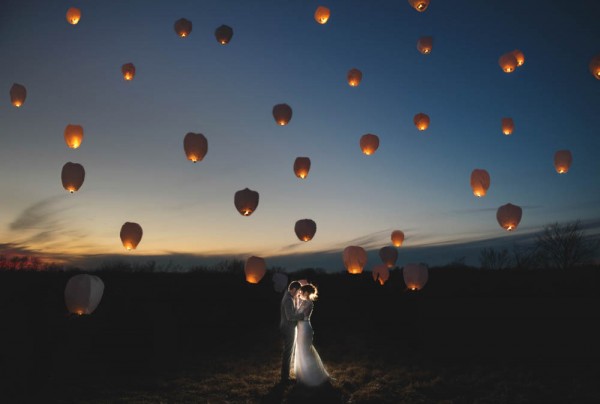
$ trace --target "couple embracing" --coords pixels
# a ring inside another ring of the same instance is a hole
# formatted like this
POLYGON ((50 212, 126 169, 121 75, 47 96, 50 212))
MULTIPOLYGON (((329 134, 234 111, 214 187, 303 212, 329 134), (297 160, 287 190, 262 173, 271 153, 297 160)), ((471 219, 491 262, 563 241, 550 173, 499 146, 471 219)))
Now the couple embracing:
POLYGON ((317 299, 318 293, 316 286, 309 284, 302 285, 299 281, 291 281, 282 299, 280 310, 281 314, 280 327, 283 339, 283 346, 281 376, 281 383, 291 383, 290 373, 292 365, 292 358, 294 359, 293 368, 298 383, 308 386, 318 386, 331 379, 324 367, 319 355, 313 345, 313 331, 310 319, 313 308, 313 302, 317 299))

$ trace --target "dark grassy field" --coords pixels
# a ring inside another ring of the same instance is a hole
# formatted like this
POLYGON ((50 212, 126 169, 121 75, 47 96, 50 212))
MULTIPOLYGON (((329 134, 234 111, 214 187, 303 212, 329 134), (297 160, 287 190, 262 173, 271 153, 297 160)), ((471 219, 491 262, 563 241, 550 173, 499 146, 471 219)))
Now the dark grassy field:
POLYGON ((268 273, 258 285, 246 284, 242 273, 195 272, 182 274, 105 271, 95 273, 106 283, 102 302, 91 316, 76 317, 68 315, 63 298, 65 283, 75 272, 28 272, 0 271, 0 403, 9 403, 373 403, 600 403, 600 268, 559 271, 492 271, 450 267, 430 269, 429 282, 421 292, 407 292, 399 270, 392 271, 389 282, 380 287, 369 275, 325 274, 307 271, 292 276, 316 283, 321 293, 312 317, 316 347, 334 380, 327 386, 313 390, 295 386, 278 386, 281 346, 278 330, 280 293, 275 293, 268 273))

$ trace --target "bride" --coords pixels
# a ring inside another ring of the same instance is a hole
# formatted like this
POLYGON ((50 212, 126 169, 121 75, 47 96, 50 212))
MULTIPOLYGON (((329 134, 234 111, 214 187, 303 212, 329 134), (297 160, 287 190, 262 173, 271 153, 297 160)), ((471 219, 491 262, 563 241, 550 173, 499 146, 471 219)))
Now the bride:
POLYGON ((297 382, 309 386, 317 386, 329 380, 329 376, 323 365, 320 357, 313 345, 313 330, 310 322, 310 318, 313 308, 313 303, 317 298, 317 288, 311 284, 306 284, 300 288, 297 312, 304 314, 304 319, 299 321, 297 327, 297 335, 295 351, 295 359, 294 368, 297 382))

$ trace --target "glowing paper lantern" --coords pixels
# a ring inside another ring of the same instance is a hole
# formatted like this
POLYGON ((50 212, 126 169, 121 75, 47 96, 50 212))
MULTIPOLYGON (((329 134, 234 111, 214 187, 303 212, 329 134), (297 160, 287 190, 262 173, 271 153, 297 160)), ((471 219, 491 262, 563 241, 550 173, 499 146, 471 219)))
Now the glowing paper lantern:
POLYGON ((131 222, 127 222, 122 225, 120 232, 120 238, 124 247, 129 251, 136 249, 143 236, 143 232, 142 227, 137 223, 131 222))
POLYGON ((87 274, 78 274, 70 278, 67 282, 64 292, 65 303, 69 312, 78 315, 88 315, 93 313, 101 301, 104 289, 104 284, 100 278, 96 276, 87 274))
POLYGON ((366 264, 367 260, 367 256, 366 252, 362 247, 358 246, 349 246, 344 249, 343 254, 343 262, 345 267, 350 274, 359 274, 363 272, 363 268, 366 264))
POLYGON ((280 293, 286 290, 287 290, 288 280, 288 276, 285 274, 280 272, 276 272, 272 274, 272 279, 274 290, 279 293, 280 293))
POLYGON ((388 246, 384 247, 379 250, 379 255, 383 263, 389 268, 393 268, 396 264, 397 259, 398 257, 398 253, 396 249, 392 247, 388 246))
POLYGON ((259 283, 264 276, 266 272, 266 264, 264 259, 260 257, 252 256, 247 259, 244 270, 247 283, 255 284, 259 283))
POLYGON ((403 267, 403 275, 404 281, 407 287, 411 290, 420 290, 424 287, 428 280, 428 269, 426 265, 420 264, 410 263, 403 267))
POLYGON ((81 17, 81 13, 80 9, 73 7, 72 7, 67 10, 66 17, 67 20, 70 24, 75 25, 78 23, 81 17))
POLYGON ((208 147, 207 139, 203 134, 199 133, 194 133, 190 132, 185 135, 184 140, 184 150, 188 159, 195 163, 203 160, 203 159, 207 153, 208 147))
POLYGON ((431 36, 424 36, 426 37, 421 37, 417 42, 417 48, 421 54, 428 54, 432 51, 433 39, 431 36))
POLYGON ((26 89, 23 85, 16 83, 14 83, 11 88, 10 91, 11 104, 16 107, 20 107, 24 104, 26 97, 27 93, 26 89))
POLYGON ((595 55, 592 59, 589 64, 589 69, 592 74, 596 79, 600 80, 600 55, 595 55))
POLYGON ((497 220, 501 227, 509 231, 515 230, 520 222, 522 215, 522 209, 518 206, 509 203, 499 207, 496 214, 497 220))
POLYGON ((310 158, 306 157, 297 157, 295 160, 293 168, 296 176, 301 179, 305 179, 307 176, 309 172, 311 164, 310 158))
POLYGON ((509 52, 510 53, 503 54, 498 60, 498 62, 502 70, 506 73, 510 73, 514 72, 518 65, 518 63, 517 59, 513 53, 509 52))
POLYGON ((420 12, 424 12, 427 8, 429 4, 430 0, 408 0, 408 3, 416 10, 420 12))
POLYGON ((329 8, 323 6, 319 6, 316 10, 314 16, 315 20, 320 24, 326 24, 330 16, 330 12, 329 8))
POLYGON ((399 230, 396 230, 391 233, 391 239, 392 243, 395 247, 399 247, 403 244, 404 238, 405 237, 403 232, 399 230))
POLYGON ((62 169, 61 176, 62 184, 65 189, 71 193, 79 190, 82 185, 84 181, 85 175, 85 171, 82 165, 77 163, 67 162, 62 169))
POLYGON ((474 196, 481 197, 485 196, 490 185, 490 178, 489 174, 486 170, 482 169, 474 169, 471 174, 470 180, 470 184, 472 188, 474 196))
POLYGON ((233 34, 233 29, 230 27, 226 25, 220 25, 215 31, 215 36, 217 40, 220 44, 225 45, 229 43, 232 38, 233 34))
POLYGON ((562 174, 567 173, 572 163, 572 153, 568 150, 560 150, 555 153, 554 158, 554 165, 557 173, 562 174))
POLYGON ((505 118, 507 117, 503 118, 502 119, 501 123, 502 127, 502 131, 504 135, 510 135, 513 133, 515 126, 512 118, 505 118))
POLYGON ((380 285, 384 285, 387 281, 389 278, 390 274, 387 265, 383 264, 378 264, 380 265, 375 266, 372 271, 372 274, 374 281, 379 282, 380 285))
POLYGON ((273 116, 277 124, 283 126, 288 124, 292 117, 292 110, 290 106, 286 104, 278 104, 273 107, 273 116))
POLYGON ((430 119, 429 116, 423 113, 419 113, 415 115, 413 120, 415 125, 419 131, 423 131, 427 129, 430 123, 430 119))
POLYGON ((361 137, 359 142, 362 152, 366 155, 370 155, 374 153, 378 149, 379 145, 379 139, 377 135, 371 134, 366 134, 361 137))
POLYGON ((82 126, 78 125, 72 125, 70 124, 66 126, 64 133, 64 138, 66 143, 68 147, 74 149, 78 148, 81 144, 83 139, 83 130, 82 126))
POLYGON ((234 203, 237 210, 244 216, 248 216, 252 214, 256 209, 259 201, 259 193, 255 191, 246 188, 236 192, 234 198, 234 203))
POLYGON ((123 76, 126 81, 130 81, 134 78, 136 70, 135 66, 131 63, 127 63, 127 64, 122 65, 121 71, 122 71, 123 76))
POLYGON ((316 232, 316 224, 313 220, 309 219, 303 219, 297 221, 295 225, 294 231, 299 239, 306 242, 311 240, 314 236, 316 232))
POLYGON ((181 18, 174 23, 174 29, 177 35, 182 38, 189 36, 192 30, 192 22, 184 18, 181 18))
POLYGON ((525 61, 525 57, 523 53, 523 52, 518 49, 516 49, 512 51, 512 53, 515 58, 517 62, 517 67, 519 67, 523 65, 525 61))
POLYGON ((347 76, 347 80, 348 84, 352 87, 357 87, 360 83, 362 79, 362 72, 359 70, 355 68, 348 70, 347 76))

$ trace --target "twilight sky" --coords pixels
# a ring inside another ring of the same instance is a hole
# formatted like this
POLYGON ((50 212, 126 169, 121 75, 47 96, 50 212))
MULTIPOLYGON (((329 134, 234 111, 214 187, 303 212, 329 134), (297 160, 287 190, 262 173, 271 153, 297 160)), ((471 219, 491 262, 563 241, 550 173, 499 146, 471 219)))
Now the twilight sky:
POLYGON ((263 256, 269 266, 283 266, 290 270, 313 266, 342 271, 342 249, 357 244, 370 251, 366 270, 380 263, 376 250, 389 244, 392 230, 403 230, 407 238, 399 251, 398 265, 413 261, 439 265, 464 255, 475 266, 481 246, 512 245, 552 223, 581 220, 589 234, 600 233, 600 85, 587 66, 600 51, 600 2, 593 0, 566 2, 495 0, 477 2, 432 0, 428 9, 420 14, 404 0, 367 2, 355 0, 325 1, 75 0, 71 1, 5 0, 0 7, 0 89, 0 254, 26 254, 88 268, 115 259, 188 265, 207 264, 229 257, 263 256), (208 155, 196 165, 185 158, 183 139, 187 132, 203 133, 208 140, 208 155), (69 161, 82 164, 86 173, 84 185, 73 195, 63 189, 60 177, 62 166, 69 161), (523 217, 517 230, 508 234, 496 221, 497 207, 509 203, 523 207, 523 217), (258 209, 248 218, 238 214, 233 203, 235 192, 247 187, 260 193, 258 209), (118 235, 124 222, 138 222, 145 232, 137 250, 126 252, 118 235), (492 181, 486 197, 475 198, 468 183, 472 169, 487 169, 492 181), (525 64, 509 75, 500 69, 497 58, 516 48, 525 53, 525 64), (296 220, 311 218, 318 224, 315 238, 305 244, 293 233, 296 220), (68 149, 62 134, 68 124, 83 125, 84 139, 79 149, 68 149), (555 151, 568 148, 574 159, 569 173, 558 175, 552 163, 555 151), (294 111, 289 125, 277 126, 270 111, 278 103, 288 103, 294 111), (369 132, 380 138, 380 148, 370 157, 361 153, 358 139, 369 132), (311 157, 309 178, 300 181, 291 170, 297 156, 311 157), (11 105, 9 91, 14 82, 27 87, 27 99, 21 109, 11 105), (189 38, 178 38, 172 25, 182 17, 194 24, 189 38), (229 45, 216 42, 214 30, 224 23, 235 30, 229 45), (323 26, 312 17, 319 4, 331 8, 331 18, 323 26), (418 132, 412 117, 422 111, 432 119, 428 130, 418 132), (353 67, 361 70, 364 76, 358 88, 347 85, 346 74, 353 67), (415 45, 421 36, 433 36, 433 52, 420 54, 415 45), (68 24, 64 15, 71 6, 80 8, 83 16, 77 25, 68 24), (120 66, 131 61, 136 67, 135 79, 124 81, 120 66), (501 132, 501 118, 512 117, 516 128, 510 137, 501 132))

